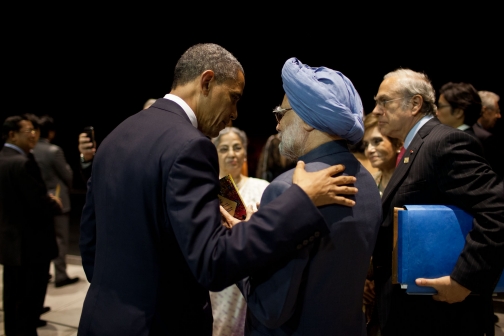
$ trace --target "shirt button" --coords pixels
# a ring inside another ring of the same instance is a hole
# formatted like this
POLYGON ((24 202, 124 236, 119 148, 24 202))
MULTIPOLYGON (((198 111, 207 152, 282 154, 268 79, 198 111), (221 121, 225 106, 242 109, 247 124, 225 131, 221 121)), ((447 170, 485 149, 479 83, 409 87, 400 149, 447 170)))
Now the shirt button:
POLYGON ((308 240, 304 240, 303 242, 303 246, 304 244, 305 246, 308 244, 308 240))
POLYGON ((315 238, 313 237, 315 236, 310 236, 309 239, 310 242, 313 242, 315 238))
POLYGON ((319 233, 318 231, 314 233, 314 235, 317 239, 320 235, 320 231, 319 233))
POLYGON ((297 247, 298 251, 299 250, 304 246, 302 244, 298 244, 297 247))

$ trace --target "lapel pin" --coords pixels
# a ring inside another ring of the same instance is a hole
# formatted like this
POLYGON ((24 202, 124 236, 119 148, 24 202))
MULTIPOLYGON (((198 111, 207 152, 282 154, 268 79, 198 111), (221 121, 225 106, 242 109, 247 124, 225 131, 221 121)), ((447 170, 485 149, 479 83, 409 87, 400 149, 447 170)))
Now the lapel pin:
POLYGON ((403 161, 405 164, 409 162, 409 157, 404 158, 404 161, 403 161))

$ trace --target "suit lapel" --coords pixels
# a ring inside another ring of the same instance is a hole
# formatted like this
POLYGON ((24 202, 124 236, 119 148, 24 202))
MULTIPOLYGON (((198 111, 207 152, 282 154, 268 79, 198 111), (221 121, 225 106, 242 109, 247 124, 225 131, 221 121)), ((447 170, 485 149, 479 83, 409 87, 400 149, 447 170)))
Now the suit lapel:
POLYGON ((406 150, 404 155, 395 170, 384 192, 382 199, 382 204, 389 202, 394 195, 397 189, 402 183, 407 174, 424 142, 424 138, 431 132, 433 128, 440 124, 437 118, 432 118, 423 126, 419 130, 406 150))

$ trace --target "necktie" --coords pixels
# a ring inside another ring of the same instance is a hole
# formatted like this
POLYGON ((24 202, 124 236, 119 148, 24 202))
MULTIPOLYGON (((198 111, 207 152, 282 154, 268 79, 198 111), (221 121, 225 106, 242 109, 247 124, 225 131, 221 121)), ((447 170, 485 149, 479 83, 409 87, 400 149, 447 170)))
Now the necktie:
POLYGON ((402 146, 396 160, 396 167, 397 167, 405 152, 405 148, 402 146))

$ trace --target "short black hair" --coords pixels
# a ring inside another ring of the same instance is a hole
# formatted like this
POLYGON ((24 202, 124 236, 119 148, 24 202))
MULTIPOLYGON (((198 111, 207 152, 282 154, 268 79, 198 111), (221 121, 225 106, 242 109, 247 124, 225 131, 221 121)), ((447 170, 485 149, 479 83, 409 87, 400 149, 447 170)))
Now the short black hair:
POLYGON ((21 121, 25 120, 27 121, 31 121, 25 116, 21 116, 17 115, 15 116, 11 116, 6 118, 2 126, 2 143, 5 143, 9 136, 9 132, 12 131, 19 132, 21 128, 21 121))
POLYGON ((49 136, 49 132, 55 130, 54 120, 51 116, 47 115, 45 115, 40 118, 40 137, 44 138, 48 138, 49 136))
POLYGON ((34 114, 30 113, 26 113, 22 115, 28 119, 28 120, 32 122, 33 126, 33 127, 35 130, 39 130, 40 128, 40 118, 34 114))
POLYGON ((462 82, 458 83, 448 82, 441 87, 440 92, 452 108, 452 114, 454 109, 461 109, 464 113, 464 124, 471 126, 476 123, 481 114, 482 104, 481 99, 476 89, 471 84, 462 82))
POLYGON ((215 81, 220 84, 230 79, 236 79, 239 71, 244 73, 242 65, 238 61, 231 53, 219 45, 210 43, 197 44, 189 48, 180 58, 175 66, 173 83, 172 84, 172 89, 175 89, 177 86, 186 84, 193 80, 206 70, 213 70, 215 75, 215 81))

